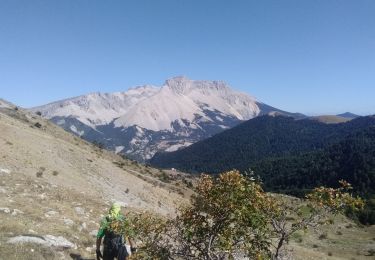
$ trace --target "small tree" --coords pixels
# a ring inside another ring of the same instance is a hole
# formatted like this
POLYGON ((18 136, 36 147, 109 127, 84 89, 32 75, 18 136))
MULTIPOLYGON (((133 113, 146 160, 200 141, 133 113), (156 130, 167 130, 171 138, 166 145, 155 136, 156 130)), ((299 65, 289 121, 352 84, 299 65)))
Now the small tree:
POLYGON ((137 236, 142 242, 137 258, 162 259, 233 259, 236 253, 248 256, 252 259, 262 259, 271 257, 269 233, 270 233, 267 214, 273 207, 272 198, 267 195, 258 184, 243 176, 237 171, 232 171, 220 175, 217 179, 207 175, 202 176, 197 186, 196 193, 191 200, 191 204, 180 208, 177 217, 171 220, 165 220, 149 214, 139 214, 130 221, 134 223, 137 236))
POLYGON ((202 176, 197 188, 197 195, 193 196, 191 205, 182 209, 176 220, 176 224, 179 230, 178 241, 184 245, 183 252, 192 258, 207 259, 221 259, 234 258, 235 253, 242 253, 253 259, 269 256, 268 219, 267 214, 272 209, 273 205, 271 198, 264 193, 260 185, 244 177, 237 171, 231 171, 220 175, 217 179, 207 175, 202 176))
POLYGON ((352 210, 356 210, 361 209, 364 205, 363 199, 358 198, 354 198, 349 192, 352 188, 350 184, 343 180, 339 182, 341 186, 337 189, 321 187, 314 189, 311 193, 307 195, 305 203, 301 201, 296 205, 285 199, 279 198, 277 201, 277 206, 274 211, 270 211, 269 217, 272 228, 272 234, 275 239, 276 237, 276 243, 274 246, 273 259, 279 259, 282 250, 291 236, 298 231, 302 230, 306 231, 309 229, 318 230, 319 226, 326 224, 332 224, 334 216, 339 213, 342 213, 349 208, 352 210))
POLYGON ((173 233, 174 227, 171 222, 171 221, 151 213, 145 212, 140 213, 132 213, 128 215, 131 225, 130 229, 132 233, 134 238, 141 242, 138 252, 132 259, 174 259, 171 254, 172 249, 170 245, 173 245, 173 240, 175 236, 173 233))
POLYGON ((315 189, 307 198, 306 202, 300 201, 297 205, 293 205, 290 198, 268 194, 263 191, 259 183, 252 178, 241 175, 237 170, 221 174, 217 179, 204 174, 200 179, 196 189, 196 195, 192 196, 191 204, 180 208, 176 218, 168 220, 149 214, 135 214, 130 222, 134 225, 135 235, 142 243, 137 259, 203 259, 207 260, 218 259, 234 259, 236 254, 254 259, 280 259, 282 250, 292 234, 300 230, 305 230, 309 228, 317 228, 321 225, 330 223, 330 215, 340 213, 348 207, 359 209, 363 206, 363 201, 358 198, 354 198, 347 192, 352 188, 347 182, 341 181, 341 188, 335 189, 321 187, 315 189))

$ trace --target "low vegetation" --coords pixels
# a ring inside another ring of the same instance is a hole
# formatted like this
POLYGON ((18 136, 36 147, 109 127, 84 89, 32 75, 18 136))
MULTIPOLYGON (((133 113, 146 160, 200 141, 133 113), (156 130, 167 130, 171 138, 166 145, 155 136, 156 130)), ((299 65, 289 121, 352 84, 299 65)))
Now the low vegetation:
POLYGON ((293 235, 300 231, 319 230, 320 226, 331 224, 335 215, 349 208, 356 210, 363 207, 363 201, 359 198, 354 198, 348 192, 352 187, 345 181, 341 181, 341 187, 336 189, 323 187, 317 188, 307 196, 306 201, 293 204, 288 200, 264 192, 260 185, 249 176, 243 176, 237 170, 221 174, 217 179, 204 174, 200 179, 196 189, 197 193, 191 198, 191 204, 180 208, 177 216, 173 219, 164 219, 151 214, 144 213, 130 215, 133 226, 130 232, 142 241, 141 249, 136 259, 233 259, 237 256, 248 257, 252 259, 280 259, 282 255, 286 254, 285 247, 293 235))
POLYGON ((266 191, 274 192, 303 197, 315 187, 322 185, 330 187, 338 187, 338 181, 343 178, 353 185, 353 192, 366 199, 366 204, 363 210, 356 212, 346 212, 349 216, 365 225, 375 225, 375 126, 375 117, 371 116, 357 118, 345 123, 329 125, 309 120, 295 120, 291 118, 265 116, 248 121, 236 127, 179 151, 156 155, 151 161, 154 165, 162 167, 172 167, 194 173, 206 172, 214 174, 232 169, 237 169, 244 173, 250 168, 256 172, 264 182, 263 184, 266 191))

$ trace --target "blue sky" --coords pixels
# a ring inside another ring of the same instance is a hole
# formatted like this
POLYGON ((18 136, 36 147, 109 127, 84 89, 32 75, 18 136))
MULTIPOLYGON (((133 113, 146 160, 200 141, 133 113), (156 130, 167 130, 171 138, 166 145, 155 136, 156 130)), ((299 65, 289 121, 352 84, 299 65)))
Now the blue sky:
POLYGON ((375 114, 375 1, 371 0, 283 0, 267 1, 235 0, 170 0, 98 1, 90 0, 38 1, 0 0, 0 96, 21 106, 30 107, 69 97, 97 91, 104 92, 123 91, 133 86, 145 84, 162 85, 165 79, 181 74, 193 79, 224 80, 234 88, 251 94, 267 104, 289 111, 311 114, 323 114, 349 111, 361 114, 375 114))

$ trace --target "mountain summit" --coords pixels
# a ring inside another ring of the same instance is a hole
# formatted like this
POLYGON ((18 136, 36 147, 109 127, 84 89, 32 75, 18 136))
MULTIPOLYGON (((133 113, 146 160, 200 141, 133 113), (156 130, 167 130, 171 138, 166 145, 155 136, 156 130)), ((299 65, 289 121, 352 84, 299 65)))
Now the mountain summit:
POLYGON ((233 90, 226 82, 218 81, 192 80, 183 76, 167 79, 162 87, 146 85, 132 88, 125 92, 109 93, 94 93, 51 103, 43 106, 32 108, 33 112, 39 112, 45 117, 66 129, 88 140, 103 144, 107 148, 125 154, 131 158, 143 161, 150 158, 158 151, 173 151, 209 137, 224 130, 232 127, 243 121, 265 114, 276 112, 292 116, 297 115, 285 112, 257 101, 255 97, 233 90))

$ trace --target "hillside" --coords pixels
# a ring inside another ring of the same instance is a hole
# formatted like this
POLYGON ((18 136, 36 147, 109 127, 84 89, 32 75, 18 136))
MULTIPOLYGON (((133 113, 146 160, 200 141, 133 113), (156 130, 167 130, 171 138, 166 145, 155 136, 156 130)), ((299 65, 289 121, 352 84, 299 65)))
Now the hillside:
POLYGON ((92 256, 95 240, 94 236, 97 229, 101 216, 106 213, 109 204, 114 201, 118 201, 127 206, 126 211, 135 211, 148 210, 166 216, 175 214, 175 208, 186 200, 181 194, 188 191, 181 186, 177 187, 171 182, 170 184, 160 181, 168 174, 154 169, 144 167, 98 148, 77 137, 72 135, 50 122, 7 103, 0 101, 0 220, 0 250, 2 259, 70 259, 69 254, 87 256, 92 256), (68 241, 62 246, 68 248, 62 252, 57 246, 46 247, 30 244, 7 244, 8 240, 19 235, 26 235, 28 240, 36 240, 41 237, 48 238, 49 236, 62 237, 68 241))
POLYGON ((353 119, 359 117, 359 115, 351 113, 352 112, 344 112, 346 113, 339 114, 336 116, 347 118, 349 119, 353 119))
POLYGON ((255 162, 263 159, 272 157, 296 155, 304 152, 317 150, 344 139, 347 135, 366 128, 375 124, 375 117, 360 117, 345 123, 337 124, 327 124, 308 119, 298 120, 289 117, 279 116, 262 116, 247 121, 231 129, 225 131, 210 138, 197 143, 178 151, 167 153, 157 153, 149 162, 155 166, 165 168, 174 168, 193 173, 207 172, 208 173, 218 173, 227 170, 233 169, 246 170, 255 162))
POLYGON ((329 146, 319 151, 305 153, 300 155, 294 156, 267 159, 254 163, 251 167, 256 173, 260 175, 266 188, 275 191, 298 190, 311 189, 317 186, 323 185, 333 187, 337 186, 338 180, 343 179, 351 183, 354 188, 354 192, 363 196, 370 194, 375 194, 375 126, 373 126, 358 132, 349 136, 340 142, 329 146))
POLYGON ((341 114, 335 115, 325 115, 313 116, 309 117, 309 119, 318 121, 323 123, 332 124, 342 123, 347 122, 353 119, 360 117, 361 116, 348 112, 346 112, 341 114))
POLYGON ((309 118, 312 120, 315 120, 323 123, 332 124, 343 123, 349 121, 354 118, 351 118, 334 115, 323 115, 319 116, 315 116, 309 118))
MULTIPOLYGON (((166 216, 174 215, 177 206, 187 202, 186 198, 192 193, 180 183, 175 183, 171 174, 148 167, 144 167, 94 146, 68 133, 51 123, 37 116, 26 112, 8 103, 0 103, 0 144, 0 218, 0 250, 2 259, 30 259, 34 260, 49 259, 93 259, 95 238, 99 220, 106 211, 111 201, 115 200, 127 205, 124 213, 146 210, 166 216), (8 241, 19 241, 13 244, 8 241)), ((373 228, 360 229, 351 221, 340 216, 333 225, 324 229, 325 238, 321 239, 319 234, 297 234, 290 242, 289 247, 296 259, 312 259, 323 258, 333 254, 332 259, 348 259, 359 256, 364 257, 373 249, 372 240, 374 232, 373 228)))
POLYGON ((375 224, 375 126, 374 126, 349 136, 339 143, 330 146, 320 151, 307 153, 297 156, 289 156, 277 158, 266 159, 251 165, 251 169, 263 180, 263 184, 266 190, 296 195, 304 195, 304 192, 319 186, 336 187, 339 180, 345 180, 353 185, 353 193, 368 199, 366 208, 357 215, 360 221, 365 224, 375 224))

